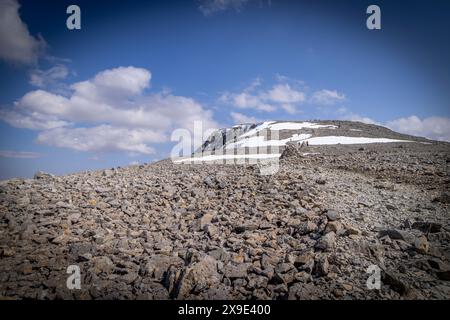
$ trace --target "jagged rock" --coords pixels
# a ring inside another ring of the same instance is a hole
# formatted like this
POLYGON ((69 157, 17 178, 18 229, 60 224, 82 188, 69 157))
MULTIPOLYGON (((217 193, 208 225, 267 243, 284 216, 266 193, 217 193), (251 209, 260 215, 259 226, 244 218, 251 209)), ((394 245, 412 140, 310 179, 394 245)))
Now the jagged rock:
POLYGON ((438 202, 446 204, 450 203, 450 193, 446 192, 445 192, 440 195, 441 196, 435 197, 432 201, 434 202, 438 202))
POLYGON ((425 254, 427 253, 429 249, 429 245, 426 237, 422 236, 418 238, 417 237, 414 243, 414 246, 416 250, 420 253, 425 254))
POLYGON ((230 264, 224 267, 224 271, 223 272, 224 276, 231 279, 242 278, 246 278, 248 274, 247 273, 248 267, 249 269, 249 264, 245 263, 242 263, 237 265, 231 264, 230 264))
POLYGON ((98 256, 100 257, 96 257, 92 258, 93 267, 92 269, 95 274, 105 273, 107 274, 111 273, 114 267, 114 265, 110 258, 109 258, 105 256, 98 256))
POLYGON ((448 281, 450 281, 450 270, 445 270, 447 271, 440 271, 436 272, 437 277, 441 280, 448 281))
POLYGON ((316 183, 320 185, 325 185, 326 184, 326 180, 324 179, 318 179, 317 178, 316 183))
POLYGON ((310 233, 313 232, 317 231, 318 228, 316 224, 310 221, 306 221, 299 224, 297 228, 297 232, 301 235, 305 235, 310 233))
POLYGON ((336 243, 336 237, 334 232, 328 232, 328 233, 321 237, 317 242, 315 246, 317 249, 322 250, 330 250, 334 248, 336 243))
POLYGON ((210 177, 205 177, 203 181, 209 188, 215 188, 215 184, 210 177))
POLYGON ((352 226, 348 225, 346 225, 345 228, 349 236, 350 235, 357 235, 355 236, 361 235, 361 231, 352 226))
POLYGON ((296 283, 290 287, 289 290, 288 299, 291 300, 316 300, 320 298, 322 294, 320 288, 311 283, 303 284, 305 283, 296 283))
POLYGON ((145 265, 141 269, 141 274, 144 276, 149 277, 154 280, 158 282, 163 281, 164 277, 171 266, 173 266, 179 269, 184 265, 184 261, 180 258, 171 256, 163 255, 154 255, 149 259, 145 265))
POLYGON ((214 216, 212 214, 208 213, 205 213, 199 220, 199 225, 198 230, 204 230, 205 227, 210 224, 214 216))
POLYGON ((300 149, 298 145, 298 144, 292 142, 288 142, 285 147, 280 157, 280 159, 286 159, 296 157, 300 157, 301 155, 300 149))
POLYGON ((296 268, 300 269, 298 270, 303 270, 310 273, 313 269, 315 261, 315 257, 313 252, 309 251, 308 251, 296 257, 294 264, 296 268))
POLYGON ((339 219, 340 219, 340 215, 335 211, 331 210, 328 210, 325 215, 326 215, 327 219, 331 221, 335 221, 339 219))
POLYGON ((315 256, 315 273, 320 276, 324 276, 328 274, 329 272, 330 265, 329 264, 327 256, 323 254, 322 254, 315 256))
POLYGON ((34 179, 38 180, 42 180, 54 178, 55 176, 49 173, 47 173, 43 171, 39 171, 35 173, 34 178, 34 179))
POLYGON ((337 234, 341 234, 344 231, 343 228, 342 224, 338 221, 332 221, 328 222, 325 229, 325 233, 331 232, 331 231, 337 234))
POLYGON ((201 260, 187 267, 187 268, 183 273, 177 288, 176 294, 176 298, 179 299, 188 298, 193 291, 198 292, 204 291, 213 285, 219 284, 221 280, 221 276, 217 270, 217 260, 210 256, 207 255, 203 257, 202 256, 201 260))
POLYGON ((435 233, 440 232, 442 225, 438 223, 428 222, 414 222, 411 227, 411 228, 420 230, 421 231, 425 233, 435 233))
POLYGON ((400 240, 404 241, 408 243, 414 243, 415 239, 416 238, 412 235, 404 231, 393 229, 385 229, 387 230, 383 230, 379 231, 379 238, 387 236, 391 239, 396 240, 400 240))
POLYGON ((391 287, 391 289, 397 292, 402 295, 406 294, 407 293, 409 289, 409 285, 403 280, 402 280, 398 274, 391 272, 386 271, 382 272, 382 280, 383 282, 391 287))

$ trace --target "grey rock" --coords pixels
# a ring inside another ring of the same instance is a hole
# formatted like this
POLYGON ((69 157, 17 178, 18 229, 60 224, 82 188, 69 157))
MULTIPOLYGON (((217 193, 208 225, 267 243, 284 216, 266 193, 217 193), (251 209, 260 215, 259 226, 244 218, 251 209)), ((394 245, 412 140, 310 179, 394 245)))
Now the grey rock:
POLYGON ((206 255, 207 256, 202 257, 200 261, 193 264, 188 267, 183 273, 180 281, 177 288, 176 295, 175 295, 177 299, 188 298, 193 291, 198 292, 204 291, 213 285, 220 283, 222 278, 217 269, 217 260, 210 256, 206 255))
POLYGON ((336 237, 334 232, 330 232, 326 234, 319 239, 316 244, 315 247, 320 250, 330 250, 334 248, 336 243, 336 237))
POLYGON ((335 211, 331 210, 328 210, 325 215, 326 215, 327 219, 331 221, 335 221, 339 219, 340 219, 340 215, 335 211))
POLYGON ((248 272, 249 264, 245 263, 243 263, 236 265, 230 264, 225 266, 224 269, 224 276, 231 279, 242 278, 246 278, 248 274, 248 272))
POLYGON ((425 233, 436 233, 441 231, 442 225, 438 223, 430 222, 414 222, 411 227, 411 228, 419 230, 425 233))

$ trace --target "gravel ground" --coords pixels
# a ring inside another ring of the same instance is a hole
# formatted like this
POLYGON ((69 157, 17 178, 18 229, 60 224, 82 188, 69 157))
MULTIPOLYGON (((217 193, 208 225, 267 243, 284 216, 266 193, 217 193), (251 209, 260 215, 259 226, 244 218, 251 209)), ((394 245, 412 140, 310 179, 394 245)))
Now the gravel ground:
MULTIPOLYGON (((417 142, 342 146, 287 146, 283 152, 279 171, 271 176, 263 176, 256 165, 200 165, 174 164, 169 159, 152 164, 57 176, 39 172, 34 179, 14 179, 0 182, 0 299, 336 299, 450 299, 450 265, 449 181, 450 145, 413 138, 417 142), (67 267, 77 265, 81 274, 81 289, 67 289, 67 267), (371 266, 380 272, 380 288, 368 289, 367 282, 374 274, 365 272, 371 266)), ((349 128, 364 130, 366 134, 351 130, 355 135, 395 138, 406 137, 375 126, 339 122, 341 130, 349 133, 349 128)))

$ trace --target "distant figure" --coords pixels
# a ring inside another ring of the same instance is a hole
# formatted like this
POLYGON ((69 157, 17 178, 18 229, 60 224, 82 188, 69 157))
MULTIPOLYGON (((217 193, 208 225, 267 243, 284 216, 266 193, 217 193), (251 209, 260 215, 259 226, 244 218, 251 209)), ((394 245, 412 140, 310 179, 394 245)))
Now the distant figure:
POLYGON ((307 140, 306 142, 306 146, 309 146, 309 142, 307 140))

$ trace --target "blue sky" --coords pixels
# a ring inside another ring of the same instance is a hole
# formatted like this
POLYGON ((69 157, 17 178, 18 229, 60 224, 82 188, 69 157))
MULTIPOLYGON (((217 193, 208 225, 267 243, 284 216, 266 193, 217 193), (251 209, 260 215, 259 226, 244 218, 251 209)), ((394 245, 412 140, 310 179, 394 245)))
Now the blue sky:
POLYGON ((169 1, 29 1, 2 0, 0 7, 0 179, 32 176, 38 169, 58 174, 148 162, 166 157, 174 143, 170 141, 171 132, 177 128, 191 128, 193 120, 202 120, 207 127, 228 126, 238 122, 280 119, 298 120, 313 119, 349 119, 381 124, 398 131, 443 140, 450 140, 450 78, 448 58, 450 54, 450 6, 448 1, 266 1, 259 0, 169 1), (366 29, 366 7, 375 3, 381 8, 382 30, 366 29), (81 30, 67 30, 66 25, 66 7, 76 3, 81 9, 81 30))

